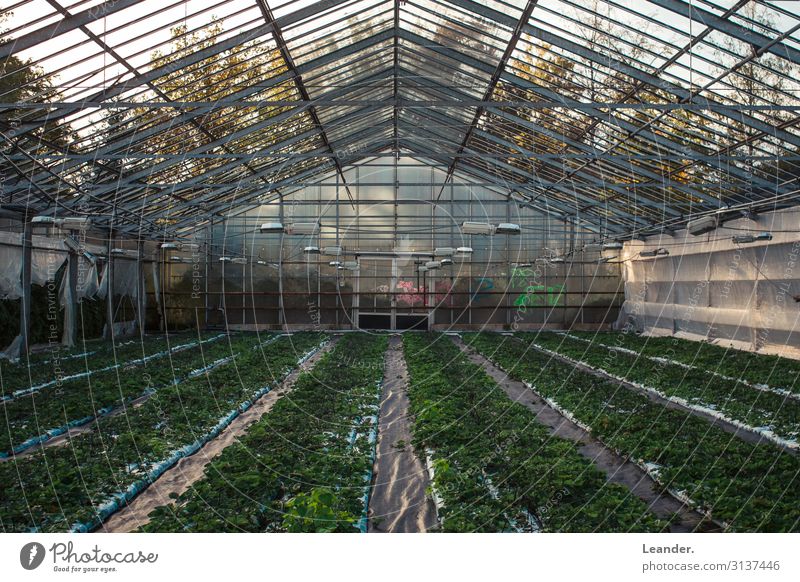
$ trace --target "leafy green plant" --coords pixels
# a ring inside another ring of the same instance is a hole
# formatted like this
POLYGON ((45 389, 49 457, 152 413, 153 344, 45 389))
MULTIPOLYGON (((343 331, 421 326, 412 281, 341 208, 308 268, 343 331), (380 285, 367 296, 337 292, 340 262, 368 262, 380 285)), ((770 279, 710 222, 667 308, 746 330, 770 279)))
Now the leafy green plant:
POLYGON ((655 360, 601 345, 591 344, 565 335, 549 333, 519 334, 526 340, 622 378, 656 390, 665 396, 680 398, 689 404, 720 412, 729 418, 753 427, 767 427, 780 438, 795 440, 800 433, 800 401, 777 394, 756 389, 741 382, 709 374, 701 369, 688 368, 665 360, 655 360))
POLYGON ((605 475, 579 454, 574 443, 553 437, 546 428, 536 422, 531 412, 522 405, 511 401, 498 385, 477 365, 470 362, 445 335, 408 334, 403 339, 410 376, 409 396, 413 418, 413 443, 416 451, 429 450, 434 471, 432 491, 445 503, 439 510, 443 531, 472 531, 491 532, 542 529, 549 531, 659 531, 667 525, 649 513, 644 503, 622 486, 606 483, 605 475))
POLYGON ((57 532, 69 530, 75 523, 96 521, 100 507, 122 491, 136 484, 147 484, 149 472, 161 464, 174 453, 207 436, 222 419, 228 417, 268 386, 274 386, 297 366, 298 356, 313 350, 324 336, 314 333, 301 333, 288 337, 282 337, 257 350, 258 338, 250 335, 247 346, 231 364, 216 368, 208 373, 158 390, 140 406, 125 408, 122 414, 100 418, 91 431, 73 437, 63 446, 44 448, 30 455, 0 463, 0 522, 6 532, 23 532, 33 530, 57 532))
POLYGON ((466 334, 465 338, 475 349, 494 361, 513 377, 532 385, 536 392, 589 428, 596 437, 626 457, 654 468, 654 477, 664 488, 682 493, 717 520, 727 523, 731 531, 797 532, 800 527, 800 489, 795 486, 800 469, 800 459, 766 444, 755 445, 743 441, 704 420, 650 401, 646 396, 623 388, 617 382, 601 379, 532 349, 525 341, 495 334, 466 334))
POLYGON ((345 526, 355 527, 357 518, 347 512, 338 509, 339 500, 337 495, 330 489, 318 486, 307 493, 300 493, 286 503, 282 526, 285 531, 293 533, 316 532, 334 532, 341 529, 345 526))
POLYGON ((303 531, 358 531, 352 526, 365 510, 365 478, 371 469, 374 445, 371 435, 379 403, 382 364, 387 344, 386 337, 359 333, 345 335, 332 350, 320 359, 312 370, 298 377, 291 391, 277 400, 270 412, 253 424, 237 443, 227 448, 207 466, 203 477, 177 499, 175 504, 155 509, 143 531, 164 532, 286 531, 290 528, 299 528, 303 531), (327 515, 326 520, 313 519, 316 511, 327 515), (334 502, 323 491, 333 492, 334 502))

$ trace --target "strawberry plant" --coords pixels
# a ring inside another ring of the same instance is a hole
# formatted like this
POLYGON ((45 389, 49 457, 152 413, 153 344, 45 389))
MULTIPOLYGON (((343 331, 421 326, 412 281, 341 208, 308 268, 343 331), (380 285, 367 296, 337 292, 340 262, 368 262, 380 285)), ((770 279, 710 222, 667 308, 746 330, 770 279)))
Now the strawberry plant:
POLYGON ((519 334, 523 339, 532 340, 538 345, 607 372, 612 375, 653 389, 666 396, 680 399, 689 404, 720 412, 728 418, 753 427, 765 427, 782 439, 794 441, 800 433, 800 401, 771 392, 759 390, 738 381, 708 374, 701 369, 689 368, 664 360, 655 360, 601 345, 591 344, 565 335, 549 333, 519 334))
POLYGON ((163 358, 143 359, 120 367, 67 381, 56 387, 26 394, 13 399, 0 402, 3 412, 4 425, 0 432, 0 452, 6 456, 23 451, 39 441, 64 431, 67 427, 85 424, 108 412, 158 388, 174 383, 207 366, 218 363, 254 345, 255 337, 235 337, 231 340, 200 344, 167 355, 163 358))
POLYGON ((622 486, 607 483, 604 474, 578 453, 575 443, 551 436, 547 428, 537 423, 532 413, 522 405, 511 401, 498 385, 478 366, 470 362, 446 336, 437 335, 407 334, 403 340, 410 376, 409 397, 414 420, 413 430, 415 451, 429 450, 434 476, 431 490, 444 502, 439 511, 443 531, 528 531, 542 529, 546 531, 659 531, 667 525, 649 513, 644 503, 622 486))
POLYGON ((709 512, 712 517, 727 524, 730 531, 750 531, 787 532, 800 530, 800 488, 796 487, 800 468, 800 460, 768 444, 747 443, 700 418, 679 410, 669 409, 638 393, 623 388, 615 381, 601 379, 535 350, 521 340, 493 334, 467 334, 467 341, 485 356, 493 360, 515 378, 530 384, 537 393, 590 429, 594 435, 619 453, 645 466, 663 487, 687 497, 700 509, 709 512))
POLYGON ((800 361, 789 358, 745 351, 704 342, 693 341, 674 337, 645 337, 630 333, 590 332, 570 332, 570 334, 598 343, 633 350, 645 356, 666 358, 712 371, 722 375, 740 379, 751 384, 768 386, 800 397, 800 361))
POLYGON ((155 474, 176 462, 184 452, 212 437, 221 420, 229 418, 267 388, 276 386, 297 364, 298 358, 318 346, 323 336, 315 333, 300 333, 289 337, 282 337, 258 350, 248 348, 258 345, 255 337, 250 336, 248 347, 229 365, 216 368, 210 372, 158 390, 140 406, 126 408, 123 414, 101 418, 91 431, 71 438, 66 445, 41 449, 27 456, 0 463, 0 523, 5 531, 67 531, 77 524, 95 527, 118 507, 122 491, 128 492, 129 497, 147 486, 155 474))
POLYGON ((386 337, 363 334, 346 334, 331 352, 322 357, 313 370, 300 376, 291 391, 279 399, 270 411, 251 427, 248 432, 208 465, 202 478, 172 504, 156 509, 150 516, 151 522, 141 529, 150 532, 194 531, 201 532, 239 531, 324 531, 357 532, 356 525, 365 510, 365 478, 371 470, 374 445, 372 437, 378 408, 383 359, 387 344, 386 337))

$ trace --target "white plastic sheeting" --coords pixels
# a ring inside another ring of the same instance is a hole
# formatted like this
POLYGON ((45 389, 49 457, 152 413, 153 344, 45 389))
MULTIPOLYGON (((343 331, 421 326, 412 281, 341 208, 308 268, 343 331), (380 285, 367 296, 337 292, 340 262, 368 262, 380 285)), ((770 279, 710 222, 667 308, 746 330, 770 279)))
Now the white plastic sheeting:
POLYGON ((625 300, 615 327, 655 335, 676 335, 687 338, 712 340, 742 349, 758 350, 795 355, 800 347, 800 304, 794 297, 800 298, 800 209, 792 209, 757 216, 755 220, 742 218, 727 222, 721 228, 701 236, 692 236, 683 231, 656 239, 626 243, 620 256, 625 287, 625 300), (733 244, 733 235, 753 234, 771 232, 774 240, 748 244, 733 244), (639 251, 661 248, 669 249, 670 255, 653 258, 639 257, 639 251))
POLYGON ((127 296, 134 300, 137 299, 139 274, 137 266, 137 261, 125 259, 115 259, 113 273, 113 288, 115 296, 127 296))
POLYGON ((22 260, 21 235, 17 233, 0 232, 0 299, 14 300, 22 297, 21 274, 22 260))

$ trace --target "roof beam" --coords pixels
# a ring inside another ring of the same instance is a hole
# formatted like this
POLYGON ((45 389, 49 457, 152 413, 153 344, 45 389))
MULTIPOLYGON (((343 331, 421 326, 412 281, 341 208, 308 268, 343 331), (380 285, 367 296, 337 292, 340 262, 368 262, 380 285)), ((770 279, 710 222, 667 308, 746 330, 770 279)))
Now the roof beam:
MULTIPOLYGON (((489 101, 493 95, 502 74, 518 43, 522 33, 523 27, 529 20, 538 0, 528 0, 526 6, 521 15, 514 29, 504 52, 494 71, 483 96, 483 101, 489 101)), ((484 107, 478 107, 467 132, 457 152, 462 153, 468 145, 475 129, 485 111, 484 107)), ((449 168, 448 167, 446 182, 451 178, 459 157, 454 157, 449 168)), ((437 200, 440 198, 444 190, 445 186, 443 184, 437 196, 437 200)))
MULTIPOLYGON (((282 33, 281 25, 277 23, 266 0, 256 0, 265 20, 273 26, 273 35, 279 50, 288 69, 292 73, 295 86, 304 101, 310 102, 311 99, 302 77, 297 68, 282 33)), ((308 110, 323 142, 329 149, 331 153, 335 153, 320 119, 315 107, 311 105, 308 110)), ((342 180, 344 188, 353 208, 355 208, 354 200, 338 158, 334 157, 333 161, 342 180)))
POLYGON ((726 18, 721 17, 692 3, 681 0, 648 0, 652 3, 691 20, 699 21, 705 25, 752 46, 757 50, 768 46, 767 51, 796 64, 800 64, 800 51, 783 43, 771 46, 773 39, 737 24, 726 18))
POLYGON ((145 0, 109 0, 99 5, 63 18, 54 23, 33 31, 15 39, 0 44, 0 61, 15 54, 74 30, 85 26, 95 21, 140 3, 145 0))

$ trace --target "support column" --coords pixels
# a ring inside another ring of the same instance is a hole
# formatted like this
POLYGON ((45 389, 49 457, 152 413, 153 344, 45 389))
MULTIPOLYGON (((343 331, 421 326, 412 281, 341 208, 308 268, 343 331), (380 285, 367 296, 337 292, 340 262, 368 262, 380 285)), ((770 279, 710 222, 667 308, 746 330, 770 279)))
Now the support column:
POLYGON ((213 219, 210 219, 207 228, 206 238, 205 267, 204 296, 204 329, 208 329, 210 316, 209 297, 209 287, 210 267, 212 259, 213 235, 213 219))
MULTIPOLYGON (((283 295, 284 291, 283 286, 283 246, 285 233, 281 231, 278 249, 278 287, 279 291, 278 300, 278 324, 282 330, 286 330, 286 324, 284 314, 284 299, 283 295)), ((279 199, 279 222, 284 225, 284 198, 282 194, 279 199)))
MULTIPOLYGON (((137 253, 137 293, 136 302, 137 320, 140 336, 143 336, 145 332, 145 320, 146 298, 145 291, 146 291, 144 275, 144 241, 140 239, 138 242, 137 253)), ((165 306, 162 306, 162 313, 164 313, 162 320, 166 324, 165 306)))
POLYGON ((20 351, 20 355, 29 353, 30 348, 31 298, 32 260, 32 225, 30 216, 26 216, 23 225, 22 248, 22 268, 21 277, 22 293, 20 309, 20 334, 21 338, 20 351))
MULTIPOLYGON (((339 174, 336 172, 335 179, 335 247, 341 247, 339 225, 340 227, 340 215, 339 204, 340 200, 339 193, 339 174)), ((340 329, 340 305, 342 305, 340 291, 338 270, 334 270, 336 277, 335 276, 336 291, 335 299, 336 301, 335 306, 336 330, 340 329)), ((339 252, 339 256, 334 259, 337 261, 343 261, 343 254, 339 252)))
POLYGON ((106 288, 106 327, 104 333, 104 340, 114 342, 113 326, 114 320, 114 300, 113 296, 114 266, 114 262, 112 253, 113 245, 113 229, 109 229, 107 245, 107 251, 106 288))
MULTIPOLYGON (((65 305, 64 330, 62 343, 68 347, 72 347, 76 345, 77 339, 77 326, 78 310, 77 291, 79 254, 71 250, 68 255, 67 274, 67 304, 65 305)), ((70 231, 69 234, 73 239, 78 240, 79 234, 75 231, 70 231)))
MULTIPOLYGON (((164 250, 158 245, 154 259, 154 264, 153 266, 154 272, 158 274, 158 288, 154 288, 154 293, 158 296, 157 305, 159 320, 159 331, 164 332, 166 328, 165 284, 168 282, 164 279, 168 276, 162 267, 163 263, 164 250)), ((137 245, 138 256, 141 258, 142 254, 142 247, 137 245)), ((139 265, 137 262, 137 273, 139 265)))

